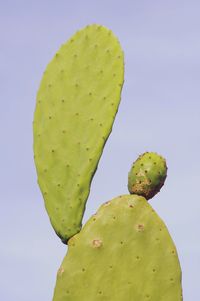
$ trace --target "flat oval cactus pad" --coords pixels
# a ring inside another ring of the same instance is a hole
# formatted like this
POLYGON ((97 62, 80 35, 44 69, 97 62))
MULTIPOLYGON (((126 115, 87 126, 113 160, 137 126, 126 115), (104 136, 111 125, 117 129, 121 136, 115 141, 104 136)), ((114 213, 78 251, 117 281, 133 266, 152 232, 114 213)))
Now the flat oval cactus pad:
POLYGON ((80 232, 69 240, 68 245, 69 245, 68 252, 63 261, 58 271, 56 284, 53 301, 146 301, 182 301, 181 271, 176 249, 168 231, 165 225, 147 201, 143 197, 135 195, 124 195, 102 205, 95 215, 91 217, 80 232))
POLYGON ((65 44, 61 47, 47 67, 44 73, 37 96, 37 100, 34 118, 34 153, 39 185, 45 201, 45 205, 53 227, 64 243, 80 230, 86 201, 88 197, 92 178, 95 172, 106 141, 111 131, 120 100, 120 96, 123 83, 124 70, 123 53, 118 41, 111 31, 100 25, 91 25, 79 31, 65 44))

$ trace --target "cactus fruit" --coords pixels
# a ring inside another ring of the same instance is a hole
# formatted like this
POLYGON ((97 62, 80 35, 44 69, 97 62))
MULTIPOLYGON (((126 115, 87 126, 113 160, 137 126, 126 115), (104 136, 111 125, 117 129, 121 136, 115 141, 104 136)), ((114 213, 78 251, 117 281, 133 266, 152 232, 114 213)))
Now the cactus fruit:
POLYGON ((92 178, 95 172, 106 141, 111 131, 120 100, 120 95, 123 83, 124 68, 123 53, 118 41, 111 31, 100 25, 90 25, 76 33, 67 43, 62 46, 48 66, 42 79, 38 93, 33 125, 34 133, 34 153, 39 185, 45 201, 45 205, 52 224, 59 237, 66 243, 69 238, 80 231, 86 201, 88 197, 92 178))
POLYGON ((114 199, 102 205, 96 214, 92 217, 89 220, 78 234, 71 238, 68 243, 68 252, 62 263, 57 275, 57 281, 54 293, 53 301, 96 301, 100 300, 109 301, 148 301, 182 301, 181 276, 181 272, 176 249, 165 225, 149 204, 143 197, 135 195, 125 195, 114 199))
POLYGON ((167 174, 167 168, 165 159, 156 153, 150 152, 146 152, 137 159, 133 164, 129 173, 128 178, 128 188, 130 193, 139 195, 144 196, 147 200, 153 197, 157 193, 159 192, 165 181, 167 174))

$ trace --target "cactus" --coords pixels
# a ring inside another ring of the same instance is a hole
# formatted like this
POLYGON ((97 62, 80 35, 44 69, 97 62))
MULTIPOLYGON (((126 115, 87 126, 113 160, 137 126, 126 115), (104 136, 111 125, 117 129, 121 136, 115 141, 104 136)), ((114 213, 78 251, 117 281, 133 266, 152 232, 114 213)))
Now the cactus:
POLYGON ((120 95, 123 82, 123 54, 118 41, 111 31, 104 27, 97 25, 91 25, 76 33, 66 44, 62 46, 48 66, 43 77, 37 97, 37 103, 34 118, 34 152, 39 184, 45 200, 45 205, 53 227, 64 243, 68 243, 68 251, 58 271, 53 301, 125 301, 182 301, 181 270, 176 248, 165 225, 147 201, 155 195, 163 185, 167 175, 167 168, 165 159, 155 153, 149 152, 143 154, 135 161, 129 173, 128 180, 128 188, 131 194, 121 196, 103 204, 94 216, 93 215, 81 230, 82 219, 93 176, 95 172, 106 141, 111 131, 120 100, 120 95))
POLYGON ((157 193, 159 192, 165 181, 167 174, 167 168, 165 159, 156 153, 150 152, 146 152, 137 159, 133 164, 129 173, 128 178, 128 189, 131 194, 137 194, 145 197, 147 200, 153 197, 157 193))
POLYGON ((96 25, 91 25, 77 32, 67 43, 62 46, 48 66, 43 76, 37 96, 37 101, 34 118, 34 152, 39 184, 45 201, 45 205, 53 227, 64 243, 81 229, 82 218, 89 193, 91 181, 95 172, 106 141, 111 131, 120 100, 120 95, 123 83, 123 53, 117 39, 110 30, 102 26, 96 25))
POLYGON ((157 301, 182 301, 181 278, 181 272, 176 249, 165 225, 145 199, 145 198, 135 195, 123 195, 108 202, 101 206, 95 215, 91 217, 79 233, 70 239, 68 243, 68 252, 62 263, 57 275, 57 281, 55 289, 53 301, 96 301, 100 300, 109 301, 133 301, 131 300, 144 301, 148 300, 157 301))

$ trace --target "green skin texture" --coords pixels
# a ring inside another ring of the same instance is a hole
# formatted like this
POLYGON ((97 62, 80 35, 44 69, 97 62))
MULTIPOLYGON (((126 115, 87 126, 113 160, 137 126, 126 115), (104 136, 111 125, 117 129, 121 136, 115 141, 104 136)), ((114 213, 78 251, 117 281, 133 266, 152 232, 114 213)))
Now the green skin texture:
POLYGON ((96 214, 92 216, 79 233, 69 240, 68 252, 62 263, 57 275, 57 281, 54 293, 53 301, 122 301, 182 301, 181 275, 181 271, 176 249, 174 244, 165 225, 148 203, 145 198, 135 195, 125 195, 114 199, 102 205, 96 214))
POLYGON ((33 125, 34 137, 34 155, 38 178, 38 182, 45 201, 45 205, 52 225, 58 235, 64 243, 81 229, 83 215, 90 188, 91 181, 95 172, 106 141, 110 133, 118 109, 124 77, 124 65, 123 52, 117 39, 110 30, 102 26, 96 25, 91 25, 79 31, 65 44, 61 47, 47 67, 41 82, 38 93, 33 125))
POLYGON ((155 194, 159 192, 161 188, 164 184, 167 174, 167 168, 165 159, 156 153, 150 152, 146 152, 137 159, 133 164, 129 173, 128 178, 128 189, 131 194, 137 194, 143 196, 147 199, 152 198, 155 194))

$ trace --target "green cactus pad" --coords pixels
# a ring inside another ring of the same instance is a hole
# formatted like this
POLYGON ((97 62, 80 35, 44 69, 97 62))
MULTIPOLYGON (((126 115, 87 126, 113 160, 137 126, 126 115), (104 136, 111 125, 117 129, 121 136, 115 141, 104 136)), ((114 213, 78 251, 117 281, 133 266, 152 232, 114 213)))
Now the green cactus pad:
POLYGON ((90 219, 79 233, 69 240, 68 252, 62 263, 57 275, 57 281, 54 293, 53 301, 122 301, 182 301, 181 275, 181 271, 176 249, 174 244, 165 225, 145 199, 143 197, 135 195, 125 195, 112 200, 102 205, 96 214, 90 219))
POLYGON ((165 159, 156 153, 150 152, 146 152, 137 159, 133 164, 128 176, 128 189, 131 194, 137 194, 143 196, 147 199, 152 198, 155 194, 159 192, 161 188, 164 184, 167 174, 167 168, 165 159))
POLYGON ((120 95, 123 83, 124 68, 123 53, 118 41, 111 31, 100 25, 91 25, 79 31, 65 44, 58 51, 44 73, 37 96, 37 100, 34 118, 34 152, 39 184, 52 225, 62 241, 66 243, 68 239, 80 230, 86 201, 88 197, 92 178, 95 172, 106 141, 111 131, 120 100, 120 95))

